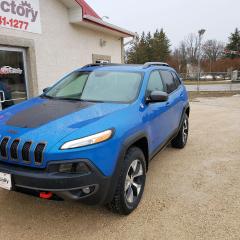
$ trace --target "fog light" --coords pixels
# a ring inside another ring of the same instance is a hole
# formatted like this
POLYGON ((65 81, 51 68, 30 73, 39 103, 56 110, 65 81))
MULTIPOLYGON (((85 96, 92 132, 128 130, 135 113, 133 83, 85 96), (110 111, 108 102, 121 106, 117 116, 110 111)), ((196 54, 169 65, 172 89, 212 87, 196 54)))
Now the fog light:
POLYGON ((89 194, 91 191, 89 187, 86 187, 82 189, 83 193, 85 194, 89 194))
POLYGON ((68 163, 60 164, 59 167, 58 171, 62 173, 75 173, 83 175, 84 174, 88 174, 90 171, 89 167, 83 162, 78 162, 80 163, 68 163))
POLYGON ((59 172, 64 173, 71 173, 72 172, 73 164, 71 163, 67 164, 61 164, 59 167, 59 172))
POLYGON ((81 162, 74 165, 74 172, 81 174, 86 174, 90 172, 90 170, 88 166, 83 162, 81 162))

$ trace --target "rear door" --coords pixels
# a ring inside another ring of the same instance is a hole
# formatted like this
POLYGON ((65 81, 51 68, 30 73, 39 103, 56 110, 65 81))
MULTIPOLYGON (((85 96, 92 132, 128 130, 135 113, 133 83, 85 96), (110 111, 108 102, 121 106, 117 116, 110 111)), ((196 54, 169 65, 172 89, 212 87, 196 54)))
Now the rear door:
POLYGON ((164 83, 166 87, 166 90, 169 95, 168 103, 169 111, 168 117, 169 117, 168 121, 170 122, 171 128, 171 134, 172 134, 176 131, 179 126, 180 121, 182 113, 182 100, 181 102, 182 96, 182 91, 180 79, 178 82, 175 75, 174 77, 174 72, 169 70, 161 70, 160 73, 164 83))
POLYGON ((176 97, 178 101, 177 107, 176 110, 177 128, 179 126, 181 119, 185 104, 184 97, 185 88, 177 74, 175 72, 171 71, 171 73, 173 76, 176 86, 176 97))

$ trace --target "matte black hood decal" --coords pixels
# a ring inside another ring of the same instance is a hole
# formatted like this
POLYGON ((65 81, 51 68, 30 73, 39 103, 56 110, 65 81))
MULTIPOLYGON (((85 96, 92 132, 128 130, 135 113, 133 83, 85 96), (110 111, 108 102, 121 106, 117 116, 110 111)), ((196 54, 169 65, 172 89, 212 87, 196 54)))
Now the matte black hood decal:
POLYGON ((63 100, 47 100, 43 103, 41 103, 37 105, 35 105, 20 112, 16 114, 7 121, 6 124, 9 125, 22 128, 35 128, 62 117, 90 106, 94 104, 93 103, 85 102, 71 101, 63 100))

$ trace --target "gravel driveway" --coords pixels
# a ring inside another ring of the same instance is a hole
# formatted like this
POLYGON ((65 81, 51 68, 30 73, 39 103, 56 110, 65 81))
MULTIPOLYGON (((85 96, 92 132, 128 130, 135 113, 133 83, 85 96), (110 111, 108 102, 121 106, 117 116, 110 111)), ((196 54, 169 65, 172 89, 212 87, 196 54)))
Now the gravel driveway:
POLYGON ((103 208, 96 206, 92 207, 70 202, 59 202, 47 201, 16 193, 0 190, 0 240, 21 239, 28 240, 52 239, 63 240, 86 239, 90 240, 105 239, 147 239, 178 239, 239 239, 240 233, 240 110, 240 95, 227 98, 206 98, 198 99, 191 103, 191 133, 187 147, 183 150, 177 150, 169 147, 155 157, 151 163, 147 178, 147 182, 143 199, 139 207, 132 215, 125 217, 114 215, 103 208))

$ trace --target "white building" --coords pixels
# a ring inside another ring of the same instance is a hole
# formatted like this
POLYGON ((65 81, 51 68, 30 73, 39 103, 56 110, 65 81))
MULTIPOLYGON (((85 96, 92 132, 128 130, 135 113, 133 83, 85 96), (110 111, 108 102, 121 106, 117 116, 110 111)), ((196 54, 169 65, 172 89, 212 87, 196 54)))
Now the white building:
MULTIPOLYGON (((118 63, 123 62, 123 39, 127 37, 134 37, 134 33, 103 21, 95 11, 83 0, 0 0, 0 99, 3 100, 3 94, 6 100, 12 99, 16 102, 35 96, 42 92, 42 89, 53 84, 62 75, 76 68, 89 63, 93 63, 103 61, 118 63)), ((7 105, 11 101, 2 104, 7 105)))

